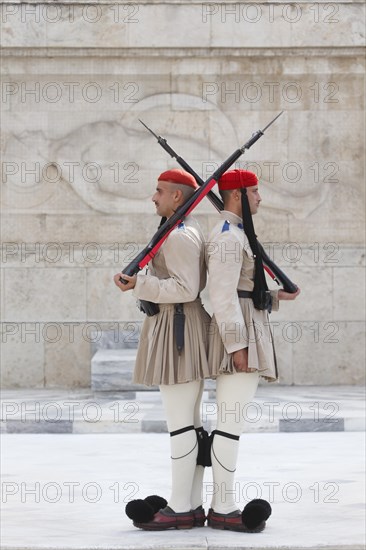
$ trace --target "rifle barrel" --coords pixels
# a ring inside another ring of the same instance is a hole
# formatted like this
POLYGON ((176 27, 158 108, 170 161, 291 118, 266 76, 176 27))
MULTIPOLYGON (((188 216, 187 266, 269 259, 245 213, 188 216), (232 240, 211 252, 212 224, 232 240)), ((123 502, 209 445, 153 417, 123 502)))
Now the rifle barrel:
MULTIPOLYGON (((135 274, 148 264, 150 260, 154 257, 159 249, 170 233, 201 201, 208 193, 217 182, 223 173, 227 171, 234 162, 244 153, 246 144, 244 148, 238 149, 227 159, 221 165, 195 192, 184 204, 180 206, 174 214, 162 225, 161 225, 148 244, 124 269, 123 273, 130 275, 135 274)), ((159 143, 167 150, 171 150, 176 157, 176 154, 167 143, 166 140, 157 135, 140 120, 140 121, 157 139, 159 143)), ((121 276, 120 281, 124 283, 126 282, 121 276)), ((193 175, 192 168, 190 172, 193 175)))
MULTIPOLYGON (((264 133, 283 113, 282 110, 278 115, 267 124, 263 130, 259 130, 253 134, 251 138, 240 148, 235 151, 213 174, 211 178, 217 181, 237 159, 259 139, 264 133)), ((284 273, 269 257, 266 253, 262 245, 258 241, 258 245, 262 255, 263 262, 275 276, 274 280, 279 284, 277 279, 279 279, 285 291, 291 293, 296 293, 297 287, 284 273)), ((167 144, 167 140, 157 135, 140 119, 138 120, 152 133, 159 143, 172 157, 176 159, 179 164, 183 168, 195 178, 199 186, 203 186, 205 183, 203 180, 185 160, 181 157, 167 144)), ((206 195, 218 211, 222 211, 224 207, 222 200, 210 189, 206 195)), ((164 228, 164 223, 159 229, 164 228)), ((132 266, 132 261, 128 267, 132 266)), ((126 270, 125 273, 129 274, 126 270)))

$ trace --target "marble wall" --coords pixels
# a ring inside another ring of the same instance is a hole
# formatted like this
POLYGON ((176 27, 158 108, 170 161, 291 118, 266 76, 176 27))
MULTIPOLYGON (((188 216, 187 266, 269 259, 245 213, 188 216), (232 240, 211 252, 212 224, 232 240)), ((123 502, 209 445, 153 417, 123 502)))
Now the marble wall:
MULTIPOLYGON (((161 1, 149 0, 137 2, 2 2, 2 265, 1 274, 2 382, 4 387, 89 387, 91 351, 106 330, 137 341, 142 317, 132 296, 122 295, 113 285, 112 276, 126 265, 153 234, 158 222, 150 199, 158 173, 176 165, 139 123, 139 117, 165 138, 204 178, 255 131, 265 126, 281 109, 285 113, 235 165, 256 171, 261 178, 262 207, 255 219, 256 231, 272 257, 302 289, 301 297, 272 316, 283 384, 360 384, 364 379, 365 264, 364 245, 365 209, 364 164, 364 3, 360 1, 310 3, 161 1)), ((207 200, 196 211, 206 236, 218 216, 207 200)))

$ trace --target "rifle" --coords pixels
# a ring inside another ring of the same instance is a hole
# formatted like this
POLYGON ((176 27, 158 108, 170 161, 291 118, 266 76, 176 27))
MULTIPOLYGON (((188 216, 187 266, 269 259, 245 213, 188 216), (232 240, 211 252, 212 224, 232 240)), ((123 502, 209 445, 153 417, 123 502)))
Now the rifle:
MULTIPOLYGON (((297 291, 297 287, 271 259, 265 251, 262 245, 258 241, 258 245, 262 258, 265 270, 278 285, 282 284, 284 290, 289 293, 294 293, 297 291)), ((181 157, 171 148, 166 139, 156 135, 140 118, 139 120, 148 131, 156 138, 158 142, 169 155, 177 161, 180 166, 194 177, 199 186, 205 185, 202 179, 185 160, 181 157)), ((224 207, 223 202, 211 189, 207 194, 207 197, 218 211, 222 211, 224 207)), ((261 132, 261 130, 257 131, 251 138, 255 140, 250 144, 253 144, 264 132, 283 112, 282 110, 261 132)))
MULTIPOLYGON (((144 249, 123 269, 123 273, 130 276, 134 275, 146 266, 154 257, 170 233, 201 201, 211 190, 221 177, 244 152, 248 149, 263 135, 265 131, 282 113, 281 111, 263 130, 256 131, 252 136, 243 146, 239 148, 222 163, 217 169, 205 182, 200 178, 201 183, 199 187, 189 199, 182 205, 177 210, 173 215, 162 224, 144 249)), ((120 281, 125 284, 128 282, 120 276, 120 281)), ((189 172, 192 173, 192 168, 189 172)), ((173 150, 169 148, 174 154, 173 150)))

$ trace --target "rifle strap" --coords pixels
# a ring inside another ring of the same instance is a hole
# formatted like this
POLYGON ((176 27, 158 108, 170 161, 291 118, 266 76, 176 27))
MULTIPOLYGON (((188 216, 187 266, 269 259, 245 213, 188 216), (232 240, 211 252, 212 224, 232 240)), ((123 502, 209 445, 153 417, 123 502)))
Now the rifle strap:
POLYGON ((241 188, 242 217, 243 221, 243 227, 253 253, 255 262, 254 279, 253 300, 254 306, 258 309, 271 309, 270 298, 264 271, 262 257, 255 232, 247 194, 247 188, 241 188))
POLYGON ((166 217, 162 217, 159 224, 158 229, 160 229, 163 224, 164 226, 164 224, 167 220, 167 218, 166 217))

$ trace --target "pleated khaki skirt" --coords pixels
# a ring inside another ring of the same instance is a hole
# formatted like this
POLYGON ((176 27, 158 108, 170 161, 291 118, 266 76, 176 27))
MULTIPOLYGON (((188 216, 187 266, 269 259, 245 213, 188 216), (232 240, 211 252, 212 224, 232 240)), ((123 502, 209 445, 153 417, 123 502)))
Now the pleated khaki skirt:
POLYGON ((146 317, 143 323, 133 377, 133 382, 149 386, 154 385, 169 385, 204 379, 211 377, 207 356, 208 352, 208 340, 211 318, 204 309, 199 298, 193 302, 184 303, 185 324, 184 331, 184 347, 179 356, 176 346, 173 327, 174 319, 174 304, 159 304, 160 311, 156 316, 146 317))
MULTIPOLYGON (((239 298, 240 303, 245 323, 245 333, 239 336, 243 341, 244 347, 248 347, 248 367, 258 370, 261 377, 270 382, 278 380, 277 364, 275 351, 268 313, 266 310, 258 310, 254 308, 253 301, 249 298, 239 298)), ((233 363, 233 355, 227 353, 222 341, 214 315, 211 321, 209 341, 209 363, 212 374, 212 378, 216 378, 219 374, 229 374, 237 372, 233 363)))

